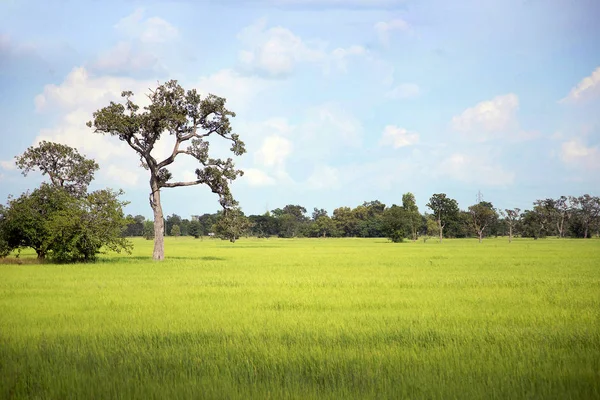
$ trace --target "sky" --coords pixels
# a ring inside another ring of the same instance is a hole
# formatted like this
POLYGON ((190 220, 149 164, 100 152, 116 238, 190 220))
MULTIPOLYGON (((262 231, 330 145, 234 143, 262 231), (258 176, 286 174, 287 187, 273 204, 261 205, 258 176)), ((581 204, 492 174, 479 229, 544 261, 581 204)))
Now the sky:
MULTIPOLYGON (((233 159, 246 174, 232 183, 232 191, 246 214, 257 214, 290 204, 329 210, 374 200, 401 205, 402 193, 413 192, 422 213, 433 193, 445 193, 465 209, 476 202, 479 193, 498 208, 530 208, 533 200, 564 195, 600 194, 600 2, 593 0, 288 0, 112 1, 58 0, 52 1, 0 0, 0 203, 38 186, 45 178, 36 171, 25 177, 15 168, 14 157, 43 140, 68 144, 101 166, 90 189, 110 188, 125 190, 126 212, 150 217, 148 172, 141 167, 137 154, 116 138, 95 133, 85 125, 95 111, 118 100, 122 90, 131 90, 142 106, 150 89, 173 78, 183 87, 227 98, 227 107, 236 113, 231 126, 246 144, 247 153, 233 159)), ((162 190, 164 215, 177 214, 185 218, 219 210, 218 198, 204 185, 162 190)), ((172 171, 176 179, 193 179, 196 163, 179 157, 172 171)), ((165 156, 174 143, 165 134, 154 155, 165 156)), ((229 157, 226 145, 213 140, 213 156, 229 157)))

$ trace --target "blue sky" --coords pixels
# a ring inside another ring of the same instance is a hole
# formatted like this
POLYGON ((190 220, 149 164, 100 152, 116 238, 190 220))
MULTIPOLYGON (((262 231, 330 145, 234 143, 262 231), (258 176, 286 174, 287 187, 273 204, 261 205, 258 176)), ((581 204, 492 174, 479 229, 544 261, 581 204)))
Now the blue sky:
MULTIPOLYGON (((332 209, 377 199, 389 205, 401 203, 402 193, 413 192, 422 212, 432 193, 447 192, 463 209, 474 203, 478 191, 498 208, 529 208, 535 199, 565 195, 600 194, 600 32, 600 3, 594 0, 419 1, 403 0, 347 0, 95 1, 31 1, 3 0, 0 4, 0 200, 36 187, 43 179, 35 172, 24 178, 14 166, 14 157, 43 139, 72 145, 102 166, 91 188, 111 187, 125 189, 128 213, 150 216, 148 177, 133 152, 116 139, 95 134, 85 126, 94 111, 119 98, 121 90, 132 90, 140 102, 157 81, 177 79, 184 87, 226 97, 229 108, 237 114, 233 127, 246 143, 248 152, 235 163, 247 174, 233 183, 233 191, 246 214, 259 213, 289 204, 332 209)), ((218 211, 218 200, 206 187, 163 189, 163 212, 185 216, 218 211)), ((192 179, 195 166, 191 160, 180 159, 173 171, 176 178, 192 179)), ((227 156, 224 145, 214 142, 215 155, 227 156)), ((170 145, 164 139, 156 154, 165 154, 170 145)))

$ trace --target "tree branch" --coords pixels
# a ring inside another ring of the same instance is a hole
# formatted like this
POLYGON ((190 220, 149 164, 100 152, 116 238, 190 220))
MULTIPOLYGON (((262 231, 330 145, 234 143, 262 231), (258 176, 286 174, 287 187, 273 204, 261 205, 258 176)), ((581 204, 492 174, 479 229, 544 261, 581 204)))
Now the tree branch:
POLYGON ((203 181, 201 180, 195 180, 197 181, 183 182, 176 182, 168 183, 170 182, 162 183, 159 185, 162 187, 169 188, 186 186, 190 186, 197 185, 203 183, 203 181))

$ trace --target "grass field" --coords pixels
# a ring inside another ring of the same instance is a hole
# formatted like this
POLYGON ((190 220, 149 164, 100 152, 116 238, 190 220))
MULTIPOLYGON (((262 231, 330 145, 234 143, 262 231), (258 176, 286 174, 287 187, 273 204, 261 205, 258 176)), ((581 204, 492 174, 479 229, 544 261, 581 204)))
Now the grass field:
POLYGON ((465 399, 600 398, 600 240, 518 240, 509 245, 506 239, 454 240, 393 244, 385 240, 355 239, 244 239, 234 244, 222 240, 166 239, 166 261, 158 264, 150 260, 152 242, 136 239, 132 256, 106 255, 100 263, 84 265, 32 265, 0 264, 0 398, 150 398, 257 398, 392 398, 465 399))

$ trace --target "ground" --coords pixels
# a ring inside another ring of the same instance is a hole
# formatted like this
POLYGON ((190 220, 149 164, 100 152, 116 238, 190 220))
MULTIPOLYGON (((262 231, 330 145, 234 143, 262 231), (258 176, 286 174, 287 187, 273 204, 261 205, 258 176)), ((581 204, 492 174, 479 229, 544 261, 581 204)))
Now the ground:
POLYGON ((445 240, 442 245, 432 240, 395 244, 383 239, 242 239, 234 244, 216 239, 167 238, 165 262, 152 262, 152 242, 137 238, 132 256, 107 254, 97 264, 37 265, 28 262, 0 264, 0 398, 268 398, 511 398, 600 398, 600 240, 517 239, 511 245, 506 238, 478 240, 445 240))

